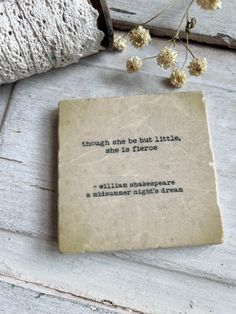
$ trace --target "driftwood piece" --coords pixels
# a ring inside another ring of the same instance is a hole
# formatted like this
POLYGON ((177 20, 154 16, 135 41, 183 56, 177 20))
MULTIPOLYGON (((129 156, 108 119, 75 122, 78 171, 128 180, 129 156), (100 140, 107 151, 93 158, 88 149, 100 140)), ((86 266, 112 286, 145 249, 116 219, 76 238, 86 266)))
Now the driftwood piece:
MULTIPOLYGON (((236 50, 236 27, 235 18, 233 12, 236 12, 236 1, 223 1, 222 9, 214 12, 210 11, 205 11, 195 4, 191 8, 189 17, 195 17, 197 20, 197 24, 190 34, 190 39, 197 42, 228 47, 236 50)), ((147 1, 139 0, 134 1, 120 0, 107 0, 108 5, 113 22, 115 28, 124 30, 128 30, 136 25, 141 24, 157 13, 163 10, 172 1, 158 0, 160 1, 152 0, 147 1)), ((153 35, 172 37, 175 33, 183 14, 184 9, 189 1, 183 0, 172 7, 156 20, 149 23, 148 27, 153 35)), ((180 32, 180 37, 184 38, 185 36, 183 32, 180 32)), ((183 31, 184 26, 182 28, 183 31)))
POLYGON ((91 3, 95 9, 99 12, 98 23, 98 28, 103 31, 105 35, 103 41, 100 43, 106 48, 112 48, 113 44, 113 25, 109 10, 107 4, 106 0, 90 0, 91 3))

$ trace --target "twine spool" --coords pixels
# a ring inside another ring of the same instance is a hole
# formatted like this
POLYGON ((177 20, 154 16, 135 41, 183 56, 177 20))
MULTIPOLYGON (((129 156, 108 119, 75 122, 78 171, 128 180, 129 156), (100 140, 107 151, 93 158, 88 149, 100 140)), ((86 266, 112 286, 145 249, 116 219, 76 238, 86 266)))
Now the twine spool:
POLYGON ((39 73, 45 72, 53 68, 63 67, 73 63, 77 63, 80 58, 97 52, 101 49, 101 43, 104 38, 104 33, 98 27, 98 22, 99 12, 86 0, 0 0, 0 85, 11 82, 39 73))

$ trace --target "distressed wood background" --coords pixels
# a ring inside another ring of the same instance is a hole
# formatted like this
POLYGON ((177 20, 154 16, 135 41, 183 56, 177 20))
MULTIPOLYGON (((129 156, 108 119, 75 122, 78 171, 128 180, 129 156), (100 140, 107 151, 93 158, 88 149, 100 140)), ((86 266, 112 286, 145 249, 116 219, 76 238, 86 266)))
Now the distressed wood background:
MULTIPOLYGON (((223 1, 222 9, 213 12, 202 10, 198 5, 194 4, 190 10, 189 18, 194 17, 197 19, 197 24, 190 34, 191 39, 197 42, 217 45, 236 49, 236 25, 235 21, 236 1, 223 1)), ((142 24, 161 11, 169 4, 176 1, 157 0, 145 0, 147 1, 139 0, 107 0, 114 25, 117 29, 127 30, 136 25, 142 24)), ((175 33, 183 14, 184 8, 191 1, 187 0, 179 1, 158 18, 147 25, 153 35, 160 36, 173 36, 175 33)), ((185 37, 183 32, 180 32, 180 37, 185 37)))
MULTIPOLYGON (((216 246, 193 247, 96 254, 75 254, 63 255, 58 252, 57 245, 57 106, 60 99, 166 92, 177 92, 166 83, 168 73, 156 66, 153 60, 147 61, 141 71, 133 75, 127 75, 124 64, 128 57, 138 53, 130 47, 122 53, 104 51, 99 54, 82 60, 79 64, 56 70, 8 85, 0 87, 0 280, 0 312, 7 313, 155 313, 167 314, 188 313, 199 313, 236 314, 236 214, 235 210, 236 198, 235 190, 236 178, 236 55, 234 50, 196 44, 191 45, 197 55, 208 57, 210 69, 200 78, 190 78, 188 84, 181 91, 203 91, 206 97, 207 111, 216 170, 220 204, 225 234, 224 244, 216 246)), ((141 52, 144 57, 155 54, 167 42, 163 39, 158 38, 153 40, 150 46, 141 52)), ((133 10, 132 1, 108 1, 111 7, 133 10)), ((216 17, 211 22, 215 32, 219 31, 216 17)), ((177 48, 182 59, 184 55, 183 47, 178 45, 177 48)), ((232 4, 229 3, 228 12, 233 19, 232 4)), ((135 7, 136 11, 143 10, 139 7, 135 7)), ((147 15, 147 9, 143 12, 147 15)))

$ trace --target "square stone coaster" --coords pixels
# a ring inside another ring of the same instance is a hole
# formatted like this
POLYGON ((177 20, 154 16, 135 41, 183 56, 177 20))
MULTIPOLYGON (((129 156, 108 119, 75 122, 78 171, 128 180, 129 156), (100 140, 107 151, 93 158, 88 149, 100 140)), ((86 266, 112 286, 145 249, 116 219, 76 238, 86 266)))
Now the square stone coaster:
POLYGON ((221 243, 223 238, 221 219, 217 199, 213 159, 209 139, 207 120, 203 95, 199 92, 136 96, 62 101, 59 106, 59 247, 61 252, 77 252, 123 250, 210 244, 221 243))

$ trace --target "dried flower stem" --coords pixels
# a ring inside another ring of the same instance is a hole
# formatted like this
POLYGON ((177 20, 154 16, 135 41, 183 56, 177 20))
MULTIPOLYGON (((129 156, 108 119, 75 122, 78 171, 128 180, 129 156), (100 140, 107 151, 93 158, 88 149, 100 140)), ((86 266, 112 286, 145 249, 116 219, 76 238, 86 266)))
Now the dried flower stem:
POLYGON ((186 63, 188 58, 189 48, 188 49, 189 43, 189 35, 187 32, 186 37, 186 51, 184 63, 183 62, 182 69, 183 69, 186 63))
POLYGON ((148 20, 142 24, 140 25, 144 26, 153 20, 157 18, 166 12, 170 7, 174 5, 181 0, 176 0, 171 3, 165 8, 160 12, 148 20))
MULTIPOLYGON (((193 53, 189 48, 182 40, 178 38, 179 42, 187 49, 185 50, 189 50, 188 51, 192 56, 194 59, 195 57, 193 53)), ((188 37, 188 34, 187 35, 188 37)))
MULTIPOLYGON (((162 68, 167 69, 173 68, 169 80, 171 85, 179 88, 186 84, 187 78, 186 73, 184 69, 188 60, 189 55, 191 53, 192 59, 188 66, 187 66, 189 74, 197 77, 205 73, 207 69, 207 59, 205 58, 195 57, 189 46, 189 34, 196 24, 196 19, 194 18, 189 19, 189 11, 195 0, 188 0, 183 12, 179 25, 173 37, 169 40, 169 44, 158 52, 157 55, 146 57, 142 59, 138 57, 133 57, 128 59, 126 64, 127 72, 130 73, 137 72, 142 66, 144 61, 152 59, 156 59, 157 64, 162 68), (181 68, 176 66, 178 54, 176 50, 171 48, 178 42, 181 43, 185 49, 185 57, 181 68), (186 18, 186 23, 185 30, 183 30, 183 34, 185 34, 185 38, 182 40, 179 36, 183 23, 186 18)), ((167 6, 167 7, 151 18, 142 24, 136 27, 129 32, 129 39, 132 45, 136 48, 142 48, 146 47, 151 39, 150 33, 148 29, 144 28, 144 26, 161 15, 180 0, 175 0, 167 6)), ((221 7, 221 0, 197 0, 198 5, 207 10, 215 10, 221 7)), ((123 41, 122 43, 122 49, 123 47, 123 41)), ((126 33, 124 37, 128 34, 126 33)), ((118 48, 120 48, 120 44, 118 48)))
POLYGON ((187 7, 186 8, 183 15, 177 30, 176 34, 174 35, 174 39, 179 39, 179 35, 182 24, 187 15, 190 8, 194 2, 196 0, 191 0, 187 7))
POLYGON ((156 58, 157 56, 156 54, 155 56, 147 57, 141 60, 143 61, 156 58))

